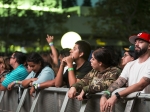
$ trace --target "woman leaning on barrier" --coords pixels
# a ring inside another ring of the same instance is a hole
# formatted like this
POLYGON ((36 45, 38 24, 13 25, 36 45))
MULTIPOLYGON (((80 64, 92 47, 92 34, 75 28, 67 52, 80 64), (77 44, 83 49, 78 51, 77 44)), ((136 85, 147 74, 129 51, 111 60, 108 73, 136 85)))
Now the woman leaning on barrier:
POLYGON ((31 87, 30 92, 34 90, 34 88, 38 86, 39 83, 45 82, 45 81, 54 79, 54 71, 49 67, 50 66, 46 64, 48 63, 45 63, 42 57, 37 53, 34 52, 32 53, 28 56, 27 61, 28 66, 30 66, 32 70, 32 72, 28 75, 26 79, 22 81, 15 81, 10 84, 9 83, 8 90, 12 90, 10 89, 16 84, 22 84, 22 85, 24 88, 31 87))
MULTIPOLYGON (((98 92, 100 92, 107 89, 111 83, 112 83, 117 79, 121 72, 121 70, 117 67, 116 67, 118 63, 114 63, 111 52, 106 48, 99 48, 92 53, 92 57, 90 61, 91 63, 92 68, 93 68, 85 77, 81 79, 82 80, 78 82, 74 84, 73 84, 68 92, 68 97, 71 98, 77 98, 79 100, 83 100, 83 98, 84 96, 98 92)), ((69 70, 68 71, 69 73, 69 70)))

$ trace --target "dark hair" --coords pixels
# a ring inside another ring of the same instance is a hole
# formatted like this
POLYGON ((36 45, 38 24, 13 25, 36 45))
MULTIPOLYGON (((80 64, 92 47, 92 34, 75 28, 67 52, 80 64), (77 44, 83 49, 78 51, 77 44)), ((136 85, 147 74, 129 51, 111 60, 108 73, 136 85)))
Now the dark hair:
POLYGON ((63 57, 69 56, 70 54, 70 50, 72 49, 68 48, 65 48, 60 51, 60 55, 63 57))
POLYGON ((88 60, 89 57, 91 52, 91 45, 87 42, 83 40, 80 40, 75 43, 76 44, 78 45, 79 52, 83 52, 84 53, 82 57, 83 58, 86 60, 88 60))
POLYGON ((45 64, 44 65, 44 60, 43 59, 38 53, 34 52, 33 52, 29 54, 27 58, 27 62, 32 62, 36 64, 42 63, 41 64, 42 68, 43 68, 45 64))
POLYGON ((0 63, 3 63, 5 67, 4 69, 7 70, 12 70, 12 68, 9 63, 10 59, 9 57, 5 56, 0 56, 0 63))
POLYGON ((134 58, 135 61, 138 57, 135 53, 134 51, 126 51, 124 52, 128 52, 129 55, 134 58))
POLYGON ((50 55, 50 53, 46 52, 42 52, 44 53, 40 53, 41 57, 42 57, 45 64, 51 67, 52 67, 53 60, 52 59, 50 55))
POLYGON ((17 62, 19 63, 17 64, 24 64, 26 61, 26 55, 23 53, 19 51, 15 51, 13 56, 15 57, 17 62))
POLYGON ((105 48, 100 48, 96 50, 93 52, 94 57, 98 62, 102 62, 103 63, 105 67, 114 66, 118 64, 114 64, 112 57, 112 55, 109 49, 105 48))

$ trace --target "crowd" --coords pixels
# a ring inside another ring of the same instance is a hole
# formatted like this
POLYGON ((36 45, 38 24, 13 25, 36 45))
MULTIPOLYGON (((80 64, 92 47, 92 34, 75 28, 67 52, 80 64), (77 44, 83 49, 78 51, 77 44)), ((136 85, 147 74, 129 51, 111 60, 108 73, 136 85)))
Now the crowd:
POLYGON ((150 34, 143 32, 136 35, 129 37, 129 41, 132 45, 128 48, 124 48, 124 54, 120 60, 120 62, 116 56, 117 56, 112 49, 105 47, 101 47, 96 49, 91 53, 92 50, 90 45, 87 41, 81 40, 77 41, 72 49, 66 48, 59 51, 55 48, 53 41, 55 37, 47 35, 46 40, 50 47, 51 51, 50 53, 39 53, 33 52, 28 55, 18 51, 14 52, 11 57, 3 56, 0 57, 0 91, 4 91, 13 89, 16 84, 20 84, 21 88, 30 88, 30 95, 32 96, 37 91, 49 87, 54 87, 69 88, 68 95, 69 98, 75 98, 81 101, 90 98, 90 95, 99 92, 104 91, 104 93, 100 99, 100 112, 112 111, 114 106, 115 102, 122 97, 124 97, 133 92, 140 91, 143 93, 150 93, 150 57, 149 59, 150 51, 150 34), (115 90, 124 87, 126 88, 117 92, 113 95, 112 94, 115 90), (90 61, 89 59, 90 53, 91 54, 90 61))

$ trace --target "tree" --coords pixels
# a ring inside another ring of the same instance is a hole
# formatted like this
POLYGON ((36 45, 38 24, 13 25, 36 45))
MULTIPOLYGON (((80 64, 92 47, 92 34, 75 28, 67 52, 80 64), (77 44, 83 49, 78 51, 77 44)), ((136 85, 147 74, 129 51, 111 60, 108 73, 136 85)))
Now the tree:
POLYGON ((77 6, 76 0, 62 0, 62 8, 67 8, 75 6, 77 6))
MULTIPOLYGON (((63 14, 53 12, 36 10, 32 10, 12 8, 3 8, 0 13, 0 22, 1 20, 0 29, 0 40, 4 40, 7 44, 5 44, 6 52, 9 52, 8 49, 10 46, 11 45, 30 46, 34 47, 35 48, 37 46, 34 46, 35 43, 40 41, 39 47, 40 46, 44 46, 44 43, 46 43, 45 37, 46 39, 46 34, 52 34, 56 33, 65 32, 66 28, 61 24, 65 22, 66 22, 67 15, 65 13, 63 14)), ((46 4, 43 0, 39 0, 37 1, 32 1, 32 5, 37 6, 40 4, 41 4, 46 7, 45 3, 46 4)), ((1 3, 11 5, 15 5, 16 8, 17 6, 17 2, 16 0, 9 2, 9 0, 8 1, 2 2, 0 1, 1 3)))
POLYGON ((84 6, 91 6, 91 0, 84 0, 83 4, 81 5, 84 6))
POLYGON ((136 34, 143 31, 147 31, 148 32, 150 28, 150 25, 148 25, 150 18, 150 1, 148 0, 127 0, 129 1, 121 0, 118 1, 114 0, 102 0, 97 3, 95 8, 91 10, 92 21, 88 23, 91 25, 91 26, 93 30, 93 34, 95 34, 100 36, 103 38, 112 39, 116 39, 128 42, 128 37, 131 35, 136 34))

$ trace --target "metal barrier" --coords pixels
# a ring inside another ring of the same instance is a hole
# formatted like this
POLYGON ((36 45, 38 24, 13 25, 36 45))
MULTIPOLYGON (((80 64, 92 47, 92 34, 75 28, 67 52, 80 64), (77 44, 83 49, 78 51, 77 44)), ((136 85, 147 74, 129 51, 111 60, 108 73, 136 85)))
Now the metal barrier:
POLYGON ((2 91, 1 93, 0 100, 0 108, 2 112, 5 112, 3 111, 8 112, 15 112, 18 105, 18 99, 17 101, 18 97, 17 92, 17 88, 12 89, 14 90, 8 91, 4 91, 6 92, 2 91))
MULTIPOLYGON (((11 91, 1 92, 0 101, 0 108, 2 108, 2 110, 0 110, 0 112, 45 112, 100 112, 99 102, 100 98, 103 93, 104 92, 97 93, 92 95, 92 98, 91 98, 87 100, 79 101, 75 99, 69 99, 67 94, 68 88, 63 88, 49 87, 37 93, 36 97, 31 97, 29 93, 29 89, 25 89, 20 100, 19 104, 17 103, 18 95, 17 93, 16 95, 16 89, 15 89, 11 91)), ((129 95, 125 98, 123 98, 116 103, 114 108, 113 112, 150 112, 150 94, 143 94, 139 92, 136 92, 129 95), (127 106, 126 104, 127 101, 127 106)))

